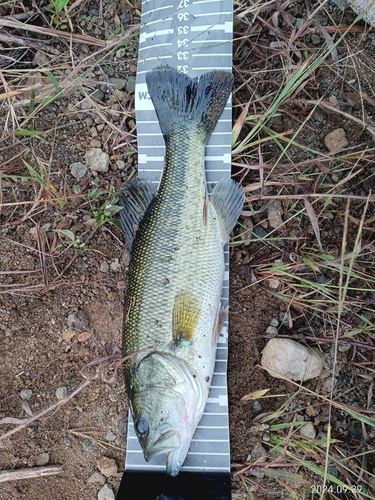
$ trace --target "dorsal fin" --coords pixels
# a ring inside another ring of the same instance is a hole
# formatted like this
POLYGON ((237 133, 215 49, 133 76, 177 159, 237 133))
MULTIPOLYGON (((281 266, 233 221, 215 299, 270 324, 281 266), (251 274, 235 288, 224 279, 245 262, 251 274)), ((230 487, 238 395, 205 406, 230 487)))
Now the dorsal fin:
POLYGON ((223 178, 216 185, 211 196, 210 201, 214 206, 220 222, 223 237, 226 241, 234 227, 241 212, 245 198, 245 194, 239 186, 239 185, 229 178, 223 178))
POLYGON ((141 222, 145 215, 150 209, 156 196, 157 186, 150 181, 138 178, 135 178, 121 186, 119 193, 120 195, 119 203, 123 208, 120 212, 120 220, 123 231, 124 232, 127 245, 131 248, 133 244, 136 232, 138 229, 141 222))

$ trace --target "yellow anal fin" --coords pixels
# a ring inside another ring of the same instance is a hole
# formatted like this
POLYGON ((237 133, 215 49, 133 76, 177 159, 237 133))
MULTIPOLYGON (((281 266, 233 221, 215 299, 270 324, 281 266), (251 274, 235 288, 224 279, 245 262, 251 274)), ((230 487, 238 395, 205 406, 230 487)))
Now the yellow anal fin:
POLYGON ((172 326, 173 342, 175 346, 184 341, 192 342, 193 340, 195 330, 198 322, 201 309, 198 301, 191 292, 185 291, 180 291, 176 297, 175 300, 172 317, 172 326))

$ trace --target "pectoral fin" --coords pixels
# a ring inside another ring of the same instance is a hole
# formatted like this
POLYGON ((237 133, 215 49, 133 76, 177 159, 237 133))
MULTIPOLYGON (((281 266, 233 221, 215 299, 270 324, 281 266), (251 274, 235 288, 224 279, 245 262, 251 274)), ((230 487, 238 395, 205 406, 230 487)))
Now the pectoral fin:
POLYGON ((227 240, 242 210, 245 194, 233 180, 229 178, 220 180, 216 185, 211 196, 210 201, 214 206, 221 225, 222 233, 224 239, 227 240))
POLYGON ((172 330, 174 347, 177 347, 181 342, 185 341, 192 342, 193 340, 195 330, 198 322, 201 309, 198 301, 191 292, 186 291, 182 291, 176 296, 172 316, 172 330))

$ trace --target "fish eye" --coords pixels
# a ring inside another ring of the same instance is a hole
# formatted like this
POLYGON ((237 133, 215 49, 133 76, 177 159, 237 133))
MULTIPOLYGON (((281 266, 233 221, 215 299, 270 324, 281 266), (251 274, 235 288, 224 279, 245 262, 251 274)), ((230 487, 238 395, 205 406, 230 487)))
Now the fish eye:
POLYGON ((142 436, 146 435, 149 431, 149 425, 148 421, 143 417, 141 417, 136 421, 135 426, 137 433, 141 435, 142 436))

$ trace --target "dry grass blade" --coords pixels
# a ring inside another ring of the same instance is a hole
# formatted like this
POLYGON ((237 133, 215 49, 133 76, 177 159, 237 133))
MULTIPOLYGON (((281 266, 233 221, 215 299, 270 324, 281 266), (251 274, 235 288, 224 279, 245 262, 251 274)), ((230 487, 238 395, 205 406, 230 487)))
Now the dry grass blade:
POLYGON ((322 243, 321 242, 320 231, 318 221, 313 207, 309 200, 306 197, 303 199, 305 207, 311 222, 317 241, 321 250, 323 251, 322 243))
POLYGON ((62 467, 55 465, 46 466, 34 467, 22 469, 4 470, 0 471, 0 483, 11 481, 14 481, 26 479, 31 479, 53 475, 62 473, 64 471, 62 467))

